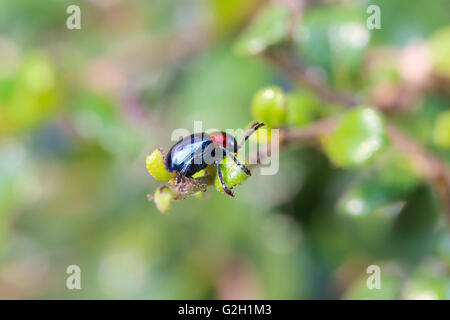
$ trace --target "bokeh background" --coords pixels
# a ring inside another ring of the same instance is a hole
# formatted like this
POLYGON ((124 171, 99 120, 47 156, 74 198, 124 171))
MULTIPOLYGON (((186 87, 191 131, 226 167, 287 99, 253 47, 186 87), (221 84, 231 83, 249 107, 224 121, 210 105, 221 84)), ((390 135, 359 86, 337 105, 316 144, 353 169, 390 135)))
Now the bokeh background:
MULTIPOLYGON (((193 120, 202 120, 205 128, 244 128, 252 119, 250 107, 253 94, 266 85, 278 85, 286 91, 301 90, 263 58, 239 53, 237 42, 259 12, 276 2, 289 6, 293 1, 229 0, 130 0, 48 1, 2 0, 0 4, 0 299, 117 299, 253 299, 410 299, 421 298, 448 299, 450 295, 450 240, 444 210, 429 183, 418 177, 408 165, 408 157, 389 145, 379 160, 356 170, 335 167, 319 147, 301 146, 282 152, 277 176, 253 176, 237 188, 234 200, 211 189, 207 199, 190 198, 173 204, 169 214, 161 214, 145 197, 160 185, 145 169, 145 157, 158 146, 168 150, 173 128, 193 129, 193 120), (81 266, 82 290, 66 290, 66 268, 73 264, 81 266), (374 263, 382 269, 381 291, 366 289, 366 268, 374 263), (66 29, 67 7, 73 3, 81 7, 81 30, 66 29)), ((449 115, 449 93, 450 1, 444 0, 316 1, 308 1, 298 30, 294 30, 298 54, 334 87, 359 96, 371 96, 402 129, 446 162, 450 161, 449 115), (365 27, 367 5, 374 3, 381 7, 382 29, 370 31, 365 27), (438 89, 424 89, 423 82, 431 67, 438 76, 438 89), (399 102, 396 89, 411 87, 411 80, 419 88, 399 102)), ((319 114, 341 112, 339 106, 319 105, 319 114)))

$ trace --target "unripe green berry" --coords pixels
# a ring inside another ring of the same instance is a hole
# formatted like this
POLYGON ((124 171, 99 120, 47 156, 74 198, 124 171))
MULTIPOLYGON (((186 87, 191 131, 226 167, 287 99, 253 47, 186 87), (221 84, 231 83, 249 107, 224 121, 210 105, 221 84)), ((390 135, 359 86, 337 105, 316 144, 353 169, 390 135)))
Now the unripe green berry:
POLYGON ((263 127, 258 130, 253 134, 249 137, 250 141, 254 142, 260 145, 263 145, 270 144, 271 140, 271 129, 269 128, 265 128, 263 127))
POLYGON ((156 191, 154 197, 154 201, 158 210, 163 213, 167 213, 169 211, 172 199, 176 196, 175 192, 168 187, 166 186, 160 186, 156 191))
POLYGON ((387 144, 387 135, 383 117, 380 112, 372 108, 362 106, 348 111, 342 115, 332 132, 321 137, 321 141, 325 152, 333 163, 341 167, 356 167, 363 166, 369 163, 374 157, 387 144))
MULTIPOLYGON (((224 180, 230 189, 237 185, 238 185, 245 181, 248 177, 244 171, 229 157, 225 157, 222 161, 220 165, 224 180)), ((218 174, 215 179, 215 183, 214 185, 217 190, 223 193, 225 193, 223 189, 218 174)), ((236 158, 243 164, 247 166, 244 158, 236 154, 236 158)))
POLYGON ((156 179, 160 181, 168 181, 175 178, 176 174, 172 172, 169 172, 165 166, 164 161, 164 156, 161 149, 155 149, 146 159, 146 167, 149 173, 156 179))
POLYGON ((282 89, 276 86, 272 86, 260 90, 254 95, 252 103, 252 114, 255 119, 261 121, 265 123, 267 127, 274 128, 278 128, 284 125, 286 121, 287 114, 286 103, 286 98, 284 93, 282 89))

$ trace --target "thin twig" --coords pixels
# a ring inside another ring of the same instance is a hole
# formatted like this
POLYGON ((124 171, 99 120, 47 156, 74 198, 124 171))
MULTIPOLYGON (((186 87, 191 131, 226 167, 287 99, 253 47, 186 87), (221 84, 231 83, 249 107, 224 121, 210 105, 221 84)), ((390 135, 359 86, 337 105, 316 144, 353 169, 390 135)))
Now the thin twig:
MULTIPOLYGON (((284 149, 300 144, 304 145, 309 144, 315 145, 319 137, 328 133, 332 132, 337 122, 337 118, 334 116, 317 121, 312 124, 293 129, 285 128, 280 129, 279 133, 278 142, 280 149, 284 149)), ((272 152, 271 147, 271 143, 268 143, 266 148, 258 148, 257 152, 251 153, 246 159, 250 169, 251 168, 264 162, 263 160, 271 156, 272 152)))
POLYGON ((281 141, 280 145, 284 146, 289 144, 306 142, 314 140, 323 135, 329 133, 333 130, 335 126, 337 121, 336 117, 330 117, 318 121, 310 125, 303 127, 297 128, 293 130, 285 129, 280 134, 281 141))

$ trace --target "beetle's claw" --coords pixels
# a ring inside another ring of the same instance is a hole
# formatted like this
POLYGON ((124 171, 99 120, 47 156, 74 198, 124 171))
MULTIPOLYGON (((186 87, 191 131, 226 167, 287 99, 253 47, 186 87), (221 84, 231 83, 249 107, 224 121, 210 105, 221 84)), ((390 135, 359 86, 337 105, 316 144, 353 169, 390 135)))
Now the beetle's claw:
POLYGON ((226 193, 227 194, 232 197, 234 197, 234 193, 228 188, 224 188, 224 190, 226 193))
POLYGON ((228 186, 224 183, 223 182, 222 187, 223 189, 226 194, 232 197, 234 197, 234 194, 228 186))

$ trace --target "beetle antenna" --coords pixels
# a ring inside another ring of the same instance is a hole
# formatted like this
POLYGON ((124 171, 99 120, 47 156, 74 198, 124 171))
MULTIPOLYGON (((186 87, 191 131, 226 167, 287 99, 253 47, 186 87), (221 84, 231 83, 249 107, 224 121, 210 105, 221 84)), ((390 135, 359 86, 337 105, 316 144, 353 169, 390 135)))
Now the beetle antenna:
POLYGON ((264 126, 264 123, 254 122, 250 127, 245 134, 243 139, 241 143, 239 145, 237 149, 239 150, 245 143, 251 135, 257 131, 260 127, 264 126))

